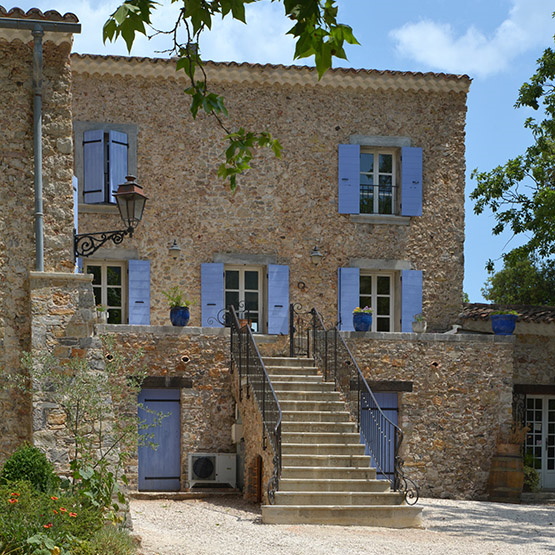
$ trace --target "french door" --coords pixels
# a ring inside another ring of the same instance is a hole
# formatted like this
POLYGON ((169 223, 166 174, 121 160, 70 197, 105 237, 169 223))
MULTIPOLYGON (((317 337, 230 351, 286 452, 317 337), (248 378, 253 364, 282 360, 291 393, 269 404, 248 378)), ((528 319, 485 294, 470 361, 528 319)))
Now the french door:
POLYGON ((233 305, 238 314, 238 318, 248 318, 250 322, 250 326, 253 332, 261 332, 263 319, 263 273, 261 268, 251 267, 225 266, 225 306, 233 305))
POLYGON ((544 489, 555 489, 555 396, 538 395, 536 396, 527 396, 526 401, 526 422, 529 428, 526 441, 526 453, 533 456, 533 464, 540 474, 541 478, 541 487, 544 489))

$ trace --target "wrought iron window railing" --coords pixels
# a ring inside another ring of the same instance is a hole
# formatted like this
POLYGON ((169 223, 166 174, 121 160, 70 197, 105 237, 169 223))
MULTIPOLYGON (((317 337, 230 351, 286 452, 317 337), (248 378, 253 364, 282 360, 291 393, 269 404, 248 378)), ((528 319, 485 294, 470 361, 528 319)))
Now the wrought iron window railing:
POLYGON ((263 449, 266 449, 268 438, 271 444, 274 454, 273 460, 274 466, 274 472, 267 486, 268 496, 270 503, 274 502, 275 493, 278 487, 281 470, 281 440, 282 414, 278 399, 273 388, 249 325, 241 325, 235 308, 231 305, 228 309, 228 320, 231 330, 231 371, 237 374, 239 396, 241 401, 243 388, 246 388, 247 395, 253 394, 261 414, 263 423, 263 449))
POLYGON ((390 480, 393 491, 402 491, 408 504, 416 503, 419 495, 416 483, 405 475, 404 462, 400 455, 400 450, 403 439, 403 431, 387 417, 381 408, 346 343, 336 326, 326 329, 321 315, 314 309, 304 313, 299 305, 290 305, 290 356, 312 356, 316 366, 320 368, 326 380, 333 379, 336 385, 336 389, 342 393, 361 434, 361 438, 366 446, 378 475, 390 480))

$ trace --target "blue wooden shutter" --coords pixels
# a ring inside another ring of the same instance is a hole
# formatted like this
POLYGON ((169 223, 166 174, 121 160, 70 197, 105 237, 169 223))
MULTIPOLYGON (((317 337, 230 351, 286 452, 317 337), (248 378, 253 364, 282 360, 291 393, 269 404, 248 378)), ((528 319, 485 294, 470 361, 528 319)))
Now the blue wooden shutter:
POLYGON ((289 333, 289 267, 285 265, 268 265, 268 334, 281 334, 285 335, 289 333))
POLYGON ((401 215, 406 216, 422 216, 422 149, 418 147, 403 147, 401 150, 401 215))
POLYGON ((338 151, 338 183, 339 213, 352 214, 356 214, 360 213, 360 145, 340 144, 338 151))
POLYGON ((218 320, 218 315, 224 308, 224 267, 223 263, 205 263, 201 265, 201 301, 202 323, 202 327, 224 327, 218 320))
MULTIPOLYGON (((73 199, 73 203, 74 229, 75 233, 78 233, 78 220, 79 222, 78 213, 79 198, 78 185, 78 179, 74 176, 72 177, 73 199)), ((74 273, 80 273, 82 269, 83 265, 82 263, 83 261, 81 257, 76 257, 75 264, 74 273)))
POLYGON ((358 306, 360 295, 360 272, 359 268, 339 268, 338 273, 338 315, 339 329, 345 331, 354 331, 352 313, 353 309, 358 306))
POLYGON ((128 260, 128 281, 129 287, 128 302, 129 324, 134 325, 150 325, 150 261, 146 260, 128 260))
POLYGON ((126 182, 126 177, 128 174, 128 137, 126 133, 114 131, 109 131, 109 176, 110 198, 110 202, 115 203, 116 201, 113 193, 117 191, 119 185, 126 182))
POLYGON ((105 202, 105 157, 104 134, 104 130, 90 130, 84 132, 83 147, 83 166, 84 170, 83 199, 84 203, 101 203, 105 202))
POLYGON ((412 323, 414 316, 422 312, 423 275, 422 271, 418 270, 403 270, 401 273, 401 332, 412 332, 412 323))

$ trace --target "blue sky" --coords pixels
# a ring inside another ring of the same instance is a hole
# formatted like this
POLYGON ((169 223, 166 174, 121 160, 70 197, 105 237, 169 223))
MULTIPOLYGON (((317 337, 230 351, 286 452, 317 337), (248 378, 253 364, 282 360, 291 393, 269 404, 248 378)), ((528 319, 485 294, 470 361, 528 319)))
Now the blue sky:
MULTIPOLYGON (((466 139, 467 197, 474 187, 469 175, 472 169, 489 170, 523 151, 531 143, 531 136, 522 124, 534 111, 513 108, 520 85, 534 73, 537 60, 545 48, 553 44, 555 21, 551 16, 555 6, 552 0, 467 0, 460 2, 445 0, 399 0, 387 3, 371 0, 338 0, 340 20, 352 26, 361 46, 348 48, 349 62, 339 64, 358 68, 467 73, 473 80, 468 100, 466 139)), ((292 62, 293 42, 284 36, 291 22, 282 17, 282 4, 266 1, 250 6, 247 12, 248 26, 233 22, 216 24, 212 33, 203 39, 202 54, 206 60, 288 64, 292 62)), ((498 260, 502 253, 518 245, 519 241, 508 233, 497 237, 490 235, 494 219, 488 214, 474 216, 471 202, 466 202, 465 289, 474 303, 482 300, 480 289, 488 276, 483 266, 488 259, 498 260)), ((36 7, 42 10, 55 9, 61 13, 74 12, 83 25, 82 34, 76 37, 74 50, 81 53, 128 54, 123 43, 102 45, 101 25, 120 3, 116 0, 36 0, 31 2, 21 1, 14 5, 26 10, 36 7)), ((159 37, 151 41, 140 39, 131 54, 141 56, 164 56, 165 42, 159 37)), ((161 8, 155 22, 160 28, 171 26, 177 8, 176 4, 161 8)), ((8 10, 15 4, 2 3, 8 10)))

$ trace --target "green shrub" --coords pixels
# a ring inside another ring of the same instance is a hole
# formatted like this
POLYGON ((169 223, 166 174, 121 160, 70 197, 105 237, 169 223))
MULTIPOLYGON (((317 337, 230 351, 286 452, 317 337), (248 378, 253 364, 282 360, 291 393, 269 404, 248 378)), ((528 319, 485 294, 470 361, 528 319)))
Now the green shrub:
POLYGON ((36 447, 29 444, 22 444, 11 456, 5 463, 0 474, 0 484, 4 485, 12 482, 16 482, 24 480, 29 482, 33 488, 39 491, 46 492, 56 489, 59 480, 54 471, 53 465, 49 462, 44 453, 36 447))
POLYGON ((77 547, 72 550, 72 555, 132 555, 136 553, 136 546, 134 541, 127 531, 118 528, 112 525, 107 525, 97 531, 90 540, 77 547))

